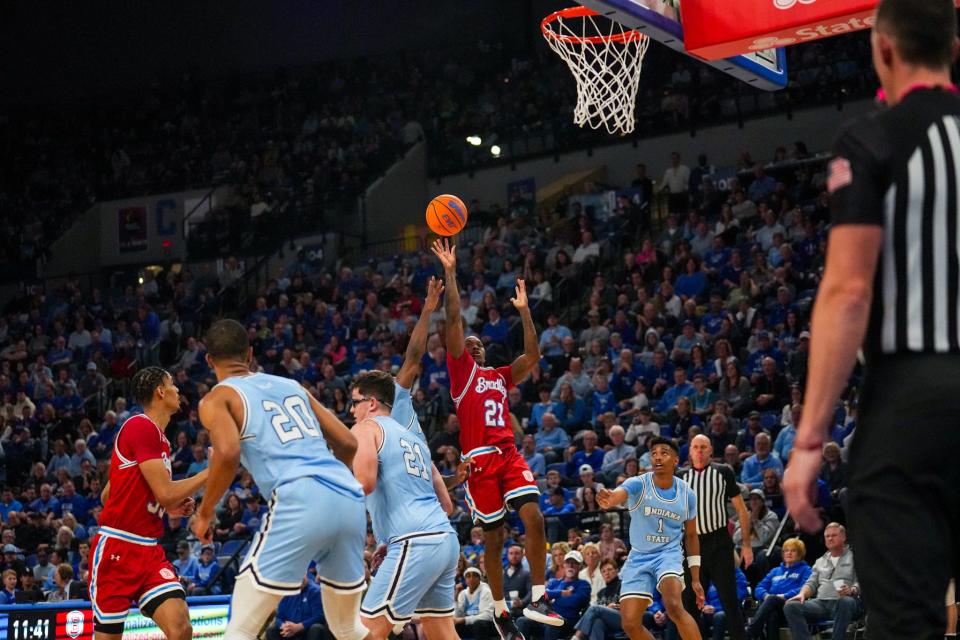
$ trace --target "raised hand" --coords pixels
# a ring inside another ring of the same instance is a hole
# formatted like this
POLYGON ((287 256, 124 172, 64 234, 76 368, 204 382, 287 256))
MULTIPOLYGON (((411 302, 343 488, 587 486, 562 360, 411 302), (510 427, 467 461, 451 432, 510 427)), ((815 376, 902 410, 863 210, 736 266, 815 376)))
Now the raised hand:
POLYGON ((451 270, 456 268, 456 256, 455 252, 456 246, 451 246, 448 238, 436 239, 432 247, 432 251, 439 259, 445 270, 451 270))
POLYGON ((603 509, 609 509, 611 506, 611 502, 612 490, 605 488, 603 488, 598 491, 596 496, 598 505, 603 509))
POLYGON ((424 308, 431 312, 438 309, 440 297, 444 290, 443 280, 431 277, 427 285, 427 294, 425 299, 424 308))
POLYGON ((519 312, 528 308, 528 301, 525 286, 525 282, 522 278, 518 278, 516 287, 515 288, 515 297, 511 298, 511 302, 519 312))

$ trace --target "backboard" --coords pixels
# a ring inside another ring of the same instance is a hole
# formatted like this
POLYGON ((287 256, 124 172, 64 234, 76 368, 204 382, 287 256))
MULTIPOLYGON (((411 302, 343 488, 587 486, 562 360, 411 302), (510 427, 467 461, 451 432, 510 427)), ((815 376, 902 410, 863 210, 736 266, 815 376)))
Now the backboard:
POLYGON ((692 55, 684 48, 684 34, 680 19, 679 0, 576 0, 581 4, 642 33, 651 38, 675 50, 716 68, 756 88, 771 91, 779 90, 787 86, 786 56, 783 49, 771 49, 719 60, 709 61, 692 55))

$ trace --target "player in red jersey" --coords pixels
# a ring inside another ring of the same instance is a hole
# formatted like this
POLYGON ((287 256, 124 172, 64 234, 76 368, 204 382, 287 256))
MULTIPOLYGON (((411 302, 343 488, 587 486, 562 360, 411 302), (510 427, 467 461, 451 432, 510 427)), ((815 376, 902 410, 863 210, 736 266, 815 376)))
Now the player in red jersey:
MULTIPOLYGON (((446 240, 434 242, 433 251, 444 267, 446 284, 445 300, 447 361, 451 392, 461 426, 460 441, 463 457, 472 460, 471 473, 467 482, 467 499, 474 519, 484 529, 485 557, 501 558, 504 540, 503 522, 507 507, 517 511, 525 527, 527 556, 532 584, 531 604, 524 609, 524 616, 533 621, 553 626, 562 626, 564 621, 545 600, 545 556, 546 546, 543 517, 539 507, 539 492, 533 474, 517 449, 511 423, 507 395, 509 388, 522 381, 539 362, 540 356, 537 334, 528 304, 524 280, 518 279, 512 302, 521 317, 524 335, 524 352, 509 366, 494 368, 485 367, 485 349, 481 340, 474 336, 464 338, 457 281, 455 248, 446 240)), ((503 568, 500 562, 487 562, 485 566, 495 605, 495 625, 503 640, 519 640, 523 638, 511 618, 503 595, 503 568)))
POLYGON ((113 640, 121 638, 125 619, 132 602, 136 602, 141 612, 154 620, 169 640, 190 640, 192 633, 184 591, 175 571, 157 540, 164 534, 163 516, 166 511, 171 517, 190 516, 194 509, 193 495, 203 486, 207 475, 206 470, 186 480, 173 481, 171 477, 170 445, 163 432, 170 419, 180 408, 179 391, 168 372, 159 367, 149 367, 139 371, 133 378, 133 394, 145 413, 130 417, 121 427, 115 439, 108 484, 104 491, 104 507, 99 519, 100 528, 91 541, 91 566, 90 595, 94 612, 96 640, 113 640))

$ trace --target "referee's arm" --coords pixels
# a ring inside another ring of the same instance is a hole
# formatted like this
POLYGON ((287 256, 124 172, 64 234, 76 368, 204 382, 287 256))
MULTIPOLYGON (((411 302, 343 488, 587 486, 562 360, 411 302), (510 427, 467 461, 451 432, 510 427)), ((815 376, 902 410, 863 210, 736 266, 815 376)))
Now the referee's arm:
POLYGON ((740 524, 742 535, 742 539, 746 542, 741 549, 741 557, 744 568, 750 567, 754 559, 752 547, 749 543, 751 530, 751 519, 742 496, 738 494, 731 498, 731 502, 738 515, 738 519, 740 524))
POLYGON ((851 374, 866 333, 872 300, 872 286, 883 239, 883 227, 873 224, 842 224, 833 228, 830 233, 825 272, 818 293, 812 317, 809 366, 803 412, 784 482, 784 492, 789 511, 800 528, 809 531, 818 531, 821 521, 813 505, 812 485, 822 463, 822 446, 839 398, 851 374))

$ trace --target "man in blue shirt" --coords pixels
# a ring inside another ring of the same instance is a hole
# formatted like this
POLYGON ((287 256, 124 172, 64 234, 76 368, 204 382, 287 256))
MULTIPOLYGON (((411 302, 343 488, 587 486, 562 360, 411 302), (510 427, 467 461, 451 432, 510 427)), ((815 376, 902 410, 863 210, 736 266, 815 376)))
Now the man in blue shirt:
POLYGON ((682 397, 692 398, 696 391, 693 385, 688 382, 686 376, 686 370, 681 367, 677 367, 673 373, 674 385, 666 391, 656 405, 656 409, 658 413, 665 414, 677 404, 678 400, 682 397))
POLYGON ((542 332, 539 343, 542 355, 547 358, 561 356, 563 355, 562 340, 567 337, 573 337, 569 328, 558 323, 558 318, 555 313, 551 313, 547 319, 548 327, 542 332))
POLYGON ((749 489, 762 488, 762 480, 763 472, 767 469, 774 469, 781 478, 783 476, 784 468, 783 463, 771 454, 771 443, 770 436, 764 432, 755 435, 754 444, 755 454, 749 457, 744 461, 740 479, 749 489))
POLYGON ((495 307, 491 307, 488 311, 488 320, 483 327, 480 337, 484 344, 499 343, 506 343, 509 330, 509 325, 501 316, 499 310, 495 307))
POLYGON ((29 506, 30 510, 36 511, 44 516, 49 513, 53 513, 55 518, 60 518, 62 514, 59 500, 53 496, 51 485, 47 484, 43 484, 40 488, 40 497, 33 501, 29 506))
POLYGON ((176 569, 181 582, 188 591, 188 594, 192 590, 199 574, 200 565, 196 558, 191 554, 189 541, 181 540, 176 545, 177 558, 172 563, 176 569))
POLYGON ((592 431, 585 431, 582 438, 583 448, 573 453, 567 465, 567 476, 571 478, 577 477, 579 468, 585 464, 589 464, 593 469, 596 474, 601 472, 605 451, 597 447, 598 437, 596 433, 592 431))
POLYGON ((596 377, 595 388, 591 395, 591 423, 596 426, 598 417, 604 413, 617 411, 617 403, 614 393, 610 390, 608 380, 605 375, 600 375, 596 377))
POLYGON ((23 505, 14 498, 12 491, 8 488, 4 488, 0 497, 0 521, 6 523, 8 520, 8 515, 11 511, 15 512, 19 512, 23 511, 23 505))
POLYGON ((546 594, 551 601, 555 611, 563 617, 564 625, 559 627, 540 625, 524 617, 517 619, 517 626, 526 639, 531 637, 538 625, 542 627, 544 640, 557 640, 571 636, 575 630, 574 626, 589 604, 591 593, 590 583, 578 577, 583 564, 582 554, 574 549, 564 556, 563 577, 551 579, 546 586, 546 594))
POLYGON ((201 546, 200 557, 198 564, 193 595, 219 595, 221 591, 219 580, 216 584, 211 581, 217 573, 219 565, 216 561, 214 553, 214 547, 210 544, 201 546))
POLYGON ((785 462, 789 459, 790 451, 792 450, 796 436, 796 426, 799 422, 802 411, 802 405, 794 404, 791 408, 791 422, 779 432, 773 446, 773 455, 778 458, 781 462, 785 462))
POLYGON ((300 593, 284 597, 279 603, 274 623, 266 630, 266 637, 270 640, 327 640, 333 637, 326 628, 320 586, 310 581, 304 576, 300 593))
POLYGON ((546 531, 548 542, 553 543, 565 539, 567 530, 576 525, 575 507, 568 497, 566 491, 561 487, 556 487, 550 491, 547 504, 542 510, 544 516, 555 516, 545 518, 546 531))
POLYGON ((541 419, 541 428, 534 436, 537 453, 543 454, 548 464, 555 462, 562 461, 564 453, 570 442, 569 436, 565 430, 558 428, 559 422, 553 413, 545 413, 541 419))
POLYGON ((522 446, 522 454, 527 464, 535 478, 542 477, 546 472, 546 464, 544 456, 536 450, 536 444, 534 436, 528 434, 523 437, 522 446))

